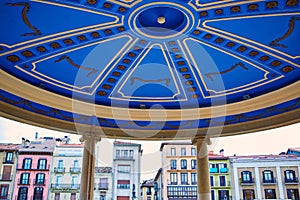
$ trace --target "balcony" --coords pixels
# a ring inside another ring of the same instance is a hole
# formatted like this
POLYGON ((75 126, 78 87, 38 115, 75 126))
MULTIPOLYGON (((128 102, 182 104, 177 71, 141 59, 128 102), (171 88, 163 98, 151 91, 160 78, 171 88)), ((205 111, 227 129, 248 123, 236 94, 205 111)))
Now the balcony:
POLYGON ((242 185, 254 185, 255 182, 254 179, 246 180, 240 179, 241 186, 242 185))
POLYGON ((3 159, 3 164, 14 164, 14 159, 7 159, 5 156, 3 159))
POLYGON ((31 179, 25 179, 21 180, 23 179, 18 179, 17 183, 19 184, 17 185, 30 185, 31 179))
POLYGON ((132 156, 116 156, 114 160, 134 160, 134 157, 132 156))
POLYGON ((101 183, 99 184, 98 185, 98 190, 108 190, 109 188, 109 184, 107 183, 101 183))
POLYGON ((81 173, 81 168, 75 167, 71 167, 70 169, 70 173, 74 173, 73 174, 77 173, 81 173))
POLYGON ((264 179, 262 180, 262 184, 265 185, 271 185, 276 184, 276 179, 275 178, 268 180, 264 179))
POLYGON ((0 200, 10 200, 11 199, 9 195, 2 195, 4 196, 0 196, 0 200))
POLYGON ((169 200, 172 199, 182 199, 197 200, 197 186, 168 186, 167 189, 167 196, 169 200))
POLYGON ((35 186, 45 186, 45 181, 41 182, 42 181, 38 181, 34 179, 34 181, 33 181, 35 186))
POLYGON ((298 177, 293 178, 295 179, 286 179, 285 177, 285 184, 298 184, 299 182, 298 177))
POLYGON ((228 173, 228 168, 220 168, 220 173, 228 173))
POLYGON ((210 170, 210 173, 218 173, 219 172, 218 168, 210 168, 209 172, 210 170))
POLYGON ((46 166, 42 168, 41 166, 38 166, 35 168, 30 167, 32 168, 27 168, 21 167, 20 169, 17 165, 17 170, 30 171, 48 171, 50 169, 50 165, 46 166))
POLYGON ((231 185, 230 181, 223 182, 215 181, 214 180, 213 185, 210 186, 213 188, 217 188, 230 187, 231 185))
POLYGON ((51 189, 54 191, 66 191, 64 192, 78 190, 80 189, 80 185, 78 184, 51 184, 51 189))
POLYGON ((12 174, 0 174, 0 181, 12 181, 12 174))
POLYGON ((61 167, 63 168, 59 167, 57 168, 56 166, 54 169, 55 174, 56 173, 65 173, 65 167, 61 167))

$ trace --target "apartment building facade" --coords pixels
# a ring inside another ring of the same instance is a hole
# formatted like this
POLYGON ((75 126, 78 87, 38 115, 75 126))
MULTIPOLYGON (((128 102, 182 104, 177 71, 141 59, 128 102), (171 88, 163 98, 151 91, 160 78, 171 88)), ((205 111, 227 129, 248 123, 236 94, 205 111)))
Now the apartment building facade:
MULTIPOLYGON (((197 153, 196 151, 196 147, 189 142, 174 142, 170 143, 162 143, 160 150, 162 153, 162 198, 165 200, 177 200, 182 199, 193 200, 197 200, 197 174, 196 157, 197 153)), ((232 198, 231 191, 230 179, 229 158, 222 155, 216 155, 211 152, 209 156, 210 168, 210 175, 212 200, 228 200, 232 198)))
POLYGON ((73 144, 57 143, 55 150, 53 154, 53 160, 51 168, 50 186, 50 190, 48 195, 48 199, 59 200, 79 200, 80 196, 80 191, 81 169, 83 157, 83 151, 84 147, 83 144, 73 144))
POLYGON ((0 168, 1 172, 0 177, 0 200, 6 200, 11 199, 13 198, 12 194, 13 192, 14 182, 16 171, 17 160, 18 154, 18 150, 20 146, 21 145, 13 144, 0 144, 0 168))
POLYGON ((137 144, 125 142, 115 141, 113 145, 113 200, 136 200, 140 199, 141 194, 140 189, 141 163, 142 150, 140 144, 137 144))
POLYGON ((94 182, 95 182, 94 187, 94 200, 112 200, 112 193, 113 185, 112 178, 113 180, 112 168, 110 167, 95 167, 94 182))
POLYGON ((14 187, 13 196, 13 200, 42 200, 47 199, 49 185, 50 171, 50 165, 52 161, 53 152, 55 147, 55 138, 42 138, 31 142, 24 139, 20 148, 19 149, 19 153, 16 172, 14 187))
POLYGON ((263 199, 286 199, 299 200, 299 195, 300 187, 299 183, 300 165, 300 157, 296 157, 295 155, 269 155, 265 156, 241 156, 231 157, 230 159, 232 174, 233 190, 233 194, 236 200, 244 199, 242 200, 263 199))

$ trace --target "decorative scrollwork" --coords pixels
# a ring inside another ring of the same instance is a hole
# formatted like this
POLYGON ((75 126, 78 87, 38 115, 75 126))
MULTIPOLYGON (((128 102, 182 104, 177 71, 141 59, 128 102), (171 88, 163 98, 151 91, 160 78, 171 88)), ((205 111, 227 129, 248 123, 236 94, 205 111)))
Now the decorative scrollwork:
POLYGON ((133 77, 132 79, 131 77, 131 85, 133 85, 135 81, 138 81, 146 83, 152 83, 150 82, 155 83, 165 82, 165 84, 168 88, 170 81, 170 80, 171 79, 167 78, 156 80, 145 80, 137 77, 133 77))
POLYGON ((21 2, 17 3, 8 3, 5 5, 14 6, 24 6, 24 7, 22 11, 22 18, 24 22, 30 29, 34 31, 35 32, 29 33, 22 34, 22 36, 35 36, 43 34, 41 32, 41 31, 31 24, 27 16, 28 13, 30 8, 30 4, 26 2, 21 2))
POLYGON ((211 76, 216 75, 221 75, 229 72, 235 69, 240 66, 241 67, 245 70, 249 70, 248 69, 243 63, 240 62, 236 64, 230 68, 221 72, 213 72, 205 74, 205 76, 211 80, 212 81, 214 81, 213 77, 211 76))
POLYGON ((93 68, 88 67, 84 67, 77 64, 73 62, 73 60, 69 57, 65 55, 59 58, 59 59, 54 62, 56 63, 60 62, 64 60, 65 60, 71 65, 79 69, 90 71, 87 76, 88 77, 89 77, 93 74, 98 72, 98 70, 93 68))
POLYGON ((286 48, 288 47, 282 44, 279 44, 279 42, 284 40, 290 36, 293 32, 295 27, 295 21, 298 20, 300 21, 300 17, 291 17, 291 20, 290 18, 288 26, 289 28, 285 34, 281 37, 274 40, 270 43, 270 47, 271 46, 279 47, 286 48))

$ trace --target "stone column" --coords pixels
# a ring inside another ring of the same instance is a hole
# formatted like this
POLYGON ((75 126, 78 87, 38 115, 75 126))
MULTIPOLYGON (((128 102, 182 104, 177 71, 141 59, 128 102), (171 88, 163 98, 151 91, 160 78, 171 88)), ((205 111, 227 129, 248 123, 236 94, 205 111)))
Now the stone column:
POLYGON ((80 200, 93 200, 94 188, 94 181, 95 161, 95 147, 96 143, 100 141, 101 139, 100 137, 92 135, 83 135, 81 139, 82 142, 84 142, 84 151, 82 167, 81 179, 80 188, 80 200))
POLYGON ((211 143, 209 138, 201 137, 197 137, 199 138, 196 138, 192 141, 195 146, 197 146, 197 174, 198 194, 198 200, 211 200, 211 191, 210 182, 209 163, 207 145, 211 143))

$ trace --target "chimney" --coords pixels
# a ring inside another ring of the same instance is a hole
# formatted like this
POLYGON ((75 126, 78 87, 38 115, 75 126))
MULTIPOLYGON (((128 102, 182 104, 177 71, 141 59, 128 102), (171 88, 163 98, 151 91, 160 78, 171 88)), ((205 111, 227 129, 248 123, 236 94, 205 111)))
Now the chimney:
POLYGON ((38 132, 36 132, 35 134, 35 138, 37 141, 38 137, 38 132))
POLYGON ((220 155, 223 156, 224 156, 224 149, 221 149, 219 152, 220 155))
POLYGON ((23 136, 22 138, 22 146, 25 146, 25 142, 26 140, 23 136))

